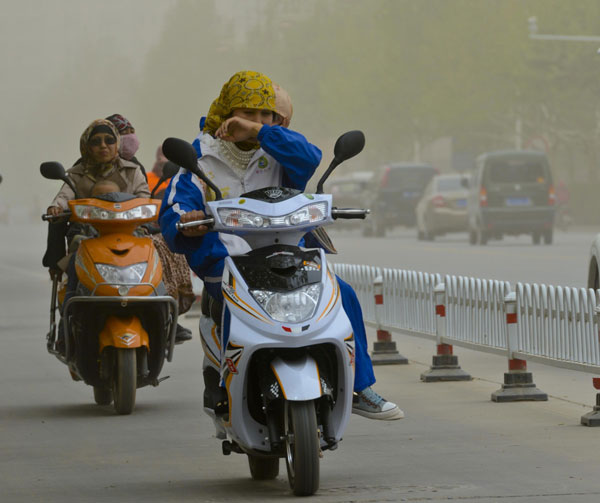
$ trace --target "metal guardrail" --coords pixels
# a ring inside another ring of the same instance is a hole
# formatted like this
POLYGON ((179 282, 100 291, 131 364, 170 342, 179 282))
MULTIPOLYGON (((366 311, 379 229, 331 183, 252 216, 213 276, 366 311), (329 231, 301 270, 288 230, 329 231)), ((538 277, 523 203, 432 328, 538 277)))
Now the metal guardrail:
POLYGON ((491 352, 500 352, 505 354, 506 348, 505 296, 511 291, 510 283, 506 282, 468 277, 446 275, 443 279, 446 293, 446 339, 451 343, 491 352))
POLYGON ((580 370, 596 373, 600 372, 600 352, 598 307, 600 303, 600 292, 590 289, 518 283, 515 290, 518 320, 517 326, 518 344, 514 357, 580 370))
POLYGON ((508 282, 456 276, 434 274, 396 269, 388 269, 361 265, 333 264, 335 273, 354 287, 362 306, 365 322, 370 325, 376 324, 373 283, 378 276, 382 276, 385 301, 379 321, 383 328, 434 339, 436 331, 434 288, 441 283, 445 288, 446 329, 441 342, 493 353, 508 355, 509 359, 520 359, 600 374, 600 346, 599 329, 600 291, 543 285, 518 283, 515 288, 517 317, 517 342, 509 348, 506 324, 506 298, 513 290, 508 282))

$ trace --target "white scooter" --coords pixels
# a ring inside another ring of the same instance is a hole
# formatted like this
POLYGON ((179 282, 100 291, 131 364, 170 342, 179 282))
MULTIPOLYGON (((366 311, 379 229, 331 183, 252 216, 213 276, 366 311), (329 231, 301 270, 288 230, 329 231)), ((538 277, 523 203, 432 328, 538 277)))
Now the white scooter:
POLYGON ((279 473, 279 457, 285 457, 290 486, 295 495, 312 495, 319 487, 319 461, 323 451, 336 449, 351 414, 354 377, 354 338, 350 322, 343 309, 338 283, 323 249, 299 248, 298 243, 307 232, 331 223, 337 218, 365 218, 368 210, 332 208, 332 196, 323 194, 323 183, 337 165, 359 153, 364 145, 364 135, 358 130, 341 135, 335 146, 335 158, 320 181, 315 195, 277 186, 256 190, 236 198, 222 200, 219 189, 198 169, 195 151, 187 142, 173 138, 166 139, 162 148, 167 158, 198 176, 216 193, 216 200, 207 204, 207 219, 178 225, 178 229, 200 225, 210 225, 214 231, 242 236, 253 250, 244 255, 226 258, 222 281, 224 304, 221 318, 214 321, 206 310, 200 321, 201 338, 204 347, 205 411, 214 419, 218 438, 225 439, 222 444, 223 454, 234 452, 247 454, 252 478, 257 479, 274 479, 279 473))

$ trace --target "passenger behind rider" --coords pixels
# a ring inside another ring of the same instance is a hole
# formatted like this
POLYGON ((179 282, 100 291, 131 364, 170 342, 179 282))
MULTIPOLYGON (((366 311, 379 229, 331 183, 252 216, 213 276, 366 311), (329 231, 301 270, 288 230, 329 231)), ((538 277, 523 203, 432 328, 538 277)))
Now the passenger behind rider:
MULTIPOLYGON (((114 114, 106 118, 116 126, 120 136, 119 156, 123 159, 135 163, 140 167, 143 174, 147 179, 147 174, 145 169, 141 162, 135 157, 140 145, 139 139, 131 122, 121 114, 114 114)), ((153 190, 151 186, 149 190, 153 190)))
MULTIPOLYGON (((257 72, 243 71, 235 74, 223 87, 220 95, 212 104, 205 122, 203 132, 197 139, 195 147, 199 155, 198 166, 221 189, 224 198, 238 196, 245 192, 270 186, 281 186, 303 190, 321 161, 321 152, 300 134, 283 127, 273 125, 273 113, 277 112, 273 87, 269 78, 257 72)), ((163 234, 172 250, 185 254, 190 266, 204 282, 206 290, 213 299, 223 301, 220 286, 224 258, 229 255, 240 255, 251 249, 242 238, 212 232, 205 226, 197 226, 178 232, 175 227, 177 221, 188 222, 204 218, 205 201, 212 197, 211 191, 206 191, 194 174, 182 170, 173 179, 165 195, 165 203, 161 209, 160 222, 163 234)), ((366 348, 366 336, 358 303, 352 288, 341 286, 344 307, 352 323, 355 337, 363 339, 357 344, 355 386, 357 397, 354 411, 368 417, 378 419, 400 419, 404 414, 395 404, 388 402, 372 390, 371 386, 375 381, 371 364, 366 348)))

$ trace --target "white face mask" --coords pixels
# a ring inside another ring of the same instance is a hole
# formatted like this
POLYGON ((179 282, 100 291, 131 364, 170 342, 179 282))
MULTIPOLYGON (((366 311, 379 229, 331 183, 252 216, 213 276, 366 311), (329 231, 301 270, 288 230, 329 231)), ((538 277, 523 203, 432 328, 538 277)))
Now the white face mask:
POLYGON ((134 157, 139 148, 139 140, 135 132, 130 134, 122 135, 120 138, 120 147, 119 151, 120 157, 126 160, 129 160, 134 157))

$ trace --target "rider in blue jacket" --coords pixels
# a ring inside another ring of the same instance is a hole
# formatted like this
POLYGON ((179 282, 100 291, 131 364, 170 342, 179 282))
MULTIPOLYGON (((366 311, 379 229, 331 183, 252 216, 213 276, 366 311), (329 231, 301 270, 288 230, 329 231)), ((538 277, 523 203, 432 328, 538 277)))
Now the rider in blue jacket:
MULTIPOLYGON (((198 165, 203 172, 221 191, 224 198, 237 196, 250 191, 270 186, 280 186, 303 190, 321 161, 321 151, 300 134, 280 125, 274 124, 273 119, 280 121, 283 115, 277 113, 274 88, 269 78, 257 72, 245 71, 237 73, 224 85, 220 95, 212 104, 203 126, 202 134, 193 142, 199 156, 198 165)), ((185 254, 191 268, 203 281, 208 294, 218 301, 223 300, 220 286, 225 256, 248 253, 250 249, 245 240, 237 236, 212 232, 204 225, 177 231, 174 224, 199 220, 205 217, 205 202, 214 196, 198 177, 182 168, 171 182, 166 192, 160 214, 160 225, 166 241, 174 252, 185 254)), ((353 289, 338 278, 344 308, 351 321, 356 341, 356 360, 354 412, 373 419, 399 419, 404 415, 394 403, 385 400, 372 389, 375 379, 367 348, 366 336, 360 305, 353 289)))

